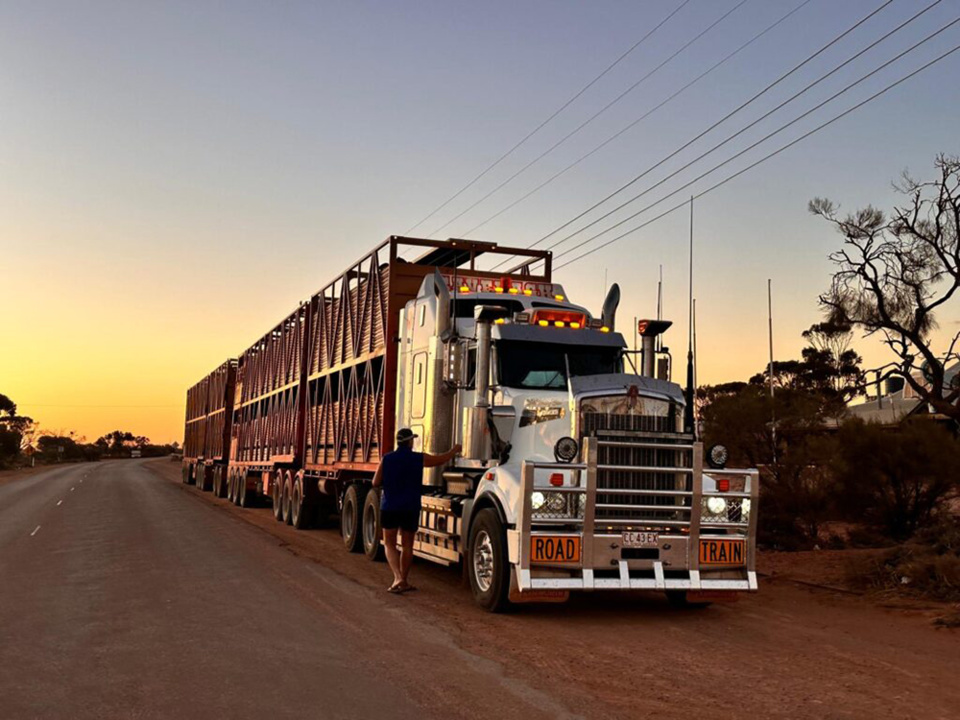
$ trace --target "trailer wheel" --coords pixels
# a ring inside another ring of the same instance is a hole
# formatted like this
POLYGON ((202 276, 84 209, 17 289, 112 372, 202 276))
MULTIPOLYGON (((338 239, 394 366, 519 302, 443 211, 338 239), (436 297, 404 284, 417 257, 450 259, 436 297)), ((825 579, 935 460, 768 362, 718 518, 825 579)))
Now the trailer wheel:
POLYGON ((292 512, 291 508, 292 492, 292 482, 288 473, 284 477, 281 496, 282 516, 282 521, 288 525, 292 524, 292 512))
POLYGON ((471 528, 466 559, 470 583, 475 601, 481 607, 490 612, 501 612, 509 608, 508 596, 510 581, 510 570, 503 526, 495 509, 486 507, 479 512, 471 528))
POLYGON ((298 478, 293 482, 291 500, 291 523, 295 529, 301 530, 309 527, 314 513, 314 507, 303 491, 302 478, 298 478))
POLYGON ((374 489, 368 492, 364 500, 362 518, 362 534, 364 554, 372 561, 383 561, 385 557, 385 551, 381 543, 382 531, 380 519, 380 492, 374 489))
POLYGON ((223 498, 227 495, 226 483, 226 479, 223 472, 224 468, 218 466, 214 471, 214 495, 218 498, 223 498))
POLYGON ((199 472, 197 478, 197 486, 200 491, 205 492, 209 491, 212 485, 209 479, 208 469, 205 465, 199 468, 199 472))
POLYGON ((357 484, 350 484, 345 493, 341 510, 341 535, 348 552, 359 552, 363 549, 362 524, 362 517, 361 512, 367 489, 357 484))
POLYGON ((236 475, 235 471, 231 470, 228 474, 227 483, 227 498, 228 502, 232 503, 235 495, 236 475))
POLYGON ((279 522, 283 521, 283 513, 282 494, 283 478, 282 474, 278 472, 276 476, 272 481, 271 486, 271 492, 272 510, 274 518, 279 522))
POLYGON ((189 464, 184 464, 182 468, 182 483, 186 485, 191 484, 192 480, 192 466, 189 464))
POLYGON ((241 473, 238 478, 236 503, 243 508, 248 508, 253 506, 253 496, 247 487, 247 477, 246 473, 241 473))

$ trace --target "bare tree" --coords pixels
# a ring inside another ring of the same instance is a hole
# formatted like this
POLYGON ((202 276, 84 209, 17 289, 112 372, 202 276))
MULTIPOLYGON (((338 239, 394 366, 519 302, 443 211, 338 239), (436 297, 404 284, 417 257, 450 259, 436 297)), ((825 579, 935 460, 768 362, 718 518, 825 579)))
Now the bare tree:
POLYGON ((940 177, 931 181, 919 181, 904 173, 895 189, 909 199, 902 207, 895 207, 890 217, 871 205, 840 218, 833 202, 817 197, 809 203, 810 211, 832 223, 844 237, 843 247, 829 256, 836 267, 830 289, 819 298, 831 324, 861 327, 867 336, 879 334, 898 358, 885 375, 902 376, 922 400, 938 412, 960 423, 960 383, 945 380, 945 367, 958 359, 956 352, 960 332, 954 336, 945 355, 939 355, 932 349, 931 334, 937 327, 935 314, 958 293, 960 278, 960 157, 939 155, 934 165, 940 177))

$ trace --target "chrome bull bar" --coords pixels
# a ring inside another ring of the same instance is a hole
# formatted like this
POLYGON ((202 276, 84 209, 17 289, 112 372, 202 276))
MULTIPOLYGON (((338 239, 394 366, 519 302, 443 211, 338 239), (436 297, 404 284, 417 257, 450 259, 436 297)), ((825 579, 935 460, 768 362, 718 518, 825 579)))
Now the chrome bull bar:
POLYGON ((511 561, 515 563, 517 587, 522 591, 612 590, 757 591, 756 556, 757 507, 759 496, 759 472, 754 469, 703 470, 703 444, 667 445, 666 450, 689 450, 692 467, 667 467, 644 465, 605 465, 597 463, 599 445, 662 449, 666 446, 647 442, 614 441, 584 437, 581 463, 522 462, 521 510, 517 530, 510 532, 511 561), (670 472, 692 477, 687 489, 647 489, 640 487, 611 489, 597 487, 598 472, 609 468, 619 473, 645 474, 670 472), (743 540, 747 551, 744 564, 735 568, 700 567, 701 530, 713 531, 703 535, 709 539, 743 540), (560 564, 532 562, 532 545, 537 536, 580 538, 579 562, 560 564), (658 557, 645 562, 622 558, 618 546, 622 528, 657 531, 658 557), (573 506, 583 510, 563 518, 535 516, 532 497, 535 492, 581 497, 573 506), (712 497, 741 501, 741 512, 735 520, 713 521, 703 516, 704 503, 712 497), (578 481, 574 486, 542 487, 535 484, 537 470, 573 470, 578 481), (597 508, 677 513, 677 519, 631 517, 597 521, 597 508), (704 490, 704 476, 714 479, 730 475, 745 478, 743 491, 704 490), (672 505, 602 503, 605 495, 677 498, 672 505), (750 504, 745 518, 741 513, 747 499, 750 504))

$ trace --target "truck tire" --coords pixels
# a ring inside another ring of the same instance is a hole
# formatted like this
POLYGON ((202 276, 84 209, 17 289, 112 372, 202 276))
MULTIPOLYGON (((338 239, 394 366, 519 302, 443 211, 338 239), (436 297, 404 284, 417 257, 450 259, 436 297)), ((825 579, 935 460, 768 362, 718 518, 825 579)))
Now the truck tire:
POLYGON ((376 562, 385 560, 385 553, 383 545, 381 544, 382 530, 380 518, 380 492, 374 488, 367 493, 363 504, 362 521, 362 536, 364 553, 371 560, 376 562))
POLYGON ((192 466, 189 464, 184 464, 182 468, 182 482, 185 486, 191 484, 192 480, 192 466))
POLYGON ((248 508, 253 506, 253 495, 247 487, 247 478, 246 473, 241 473, 238 478, 236 504, 242 508, 248 508))
POLYGON ((283 522, 283 508, 282 497, 283 477, 281 473, 277 473, 277 475, 273 480, 271 486, 271 492, 272 510, 274 518, 279 522, 283 522))
POLYGON ((302 478, 296 478, 293 482, 291 500, 291 523, 295 529, 300 530, 306 529, 311 526, 313 517, 315 513, 314 505, 309 498, 305 495, 302 482, 302 478))
POLYGON ((198 467, 197 480, 197 488, 202 492, 208 492, 211 488, 211 484, 208 479, 208 469, 205 465, 201 467, 198 467))
POLYGON ((367 488, 355 483, 349 486, 345 492, 340 517, 341 533, 344 544, 349 552, 359 553, 363 548, 362 523, 362 510, 367 488))
POLYGON ((229 503, 232 503, 235 495, 236 478, 236 474, 233 470, 228 474, 227 487, 227 499, 229 503))
POLYGON ((226 488, 226 480, 224 476, 224 468, 218 466, 214 471, 214 495, 218 498, 223 498, 227 495, 226 488))
POLYGON ((282 515, 282 522, 288 525, 292 524, 292 513, 291 509, 292 489, 292 482, 290 477, 287 473, 284 478, 281 497, 282 515))
POLYGON ((245 482, 245 471, 241 469, 237 474, 235 482, 233 502, 235 506, 240 506, 241 489, 245 482))
POLYGON ((665 593, 669 603, 674 607, 680 609, 700 609, 705 608, 711 605, 709 601, 703 602, 692 602, 688 600, 687 591, 681 590, 668 590, 665 593))
POLYGON ((498 514, 494 508, 483 508, 477 515, 471 527, 466 559, 468 575, 475 602, 485 610, 496 613, 507 610, 510 604, 508 598, 510 582, 510 570, 504 530, 498 514))

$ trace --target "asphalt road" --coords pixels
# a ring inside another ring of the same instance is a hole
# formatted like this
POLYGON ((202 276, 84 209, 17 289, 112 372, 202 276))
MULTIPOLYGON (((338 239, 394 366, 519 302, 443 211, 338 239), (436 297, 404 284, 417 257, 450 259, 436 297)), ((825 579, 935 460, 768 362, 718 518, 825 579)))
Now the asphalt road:
POLYGON ((268 718, 291 717, 355 718, 490 717, 528 719, 577 715, 551 697, 512 677, 500 664, 464 650, 443 630, 405 612, 397 599, 288 552, 270 536, 209 504, 197 502, 177 486, 143 467, 143 461, 116 461, 60 467, 0 485, 0 718, 268 718))

